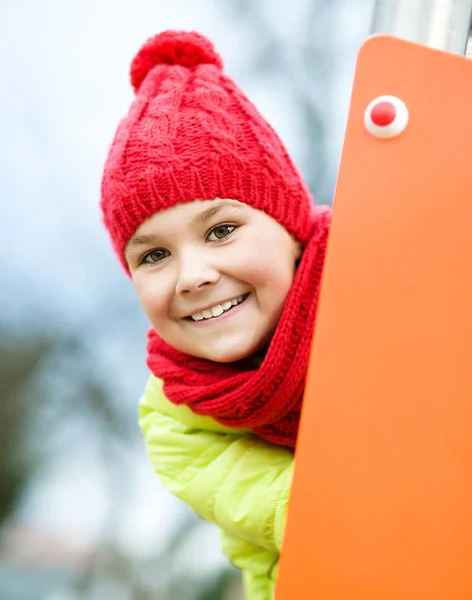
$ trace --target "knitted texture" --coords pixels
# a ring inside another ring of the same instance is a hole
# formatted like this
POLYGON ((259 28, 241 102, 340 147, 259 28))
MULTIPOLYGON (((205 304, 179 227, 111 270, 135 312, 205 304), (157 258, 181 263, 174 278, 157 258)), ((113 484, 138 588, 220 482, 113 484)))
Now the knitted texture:
POLYGON ((221 58, 214 50, 210 41, 197 33, 168 31, 147 40, 131 64, 131 80, 136 96, 127 116, 120 123, 108 155, 102 180, 101 203, 104 223, 110 234, 114 248, 127 272, 124 249, 140 224, 156 212, 183 202, 221 198, 235 199, 267 213, 305 245, 308 241, 311 230, 310 215, 311 201, 309 192, 278 136, 232 80, 223 73, 221 58))
POLYGON ((314 214, 314 226, 285 303, 283 312, 262 364, 258 368, 248 359, 234 363, 224 364, 189 356, 169 346, 152 329, 149 335, 148 352, 148 365, 154 375, 164 380, 164 394, 174 404, 186 404, 197 414, 210 416, 226 426, 251 429, 261 437, 274 443, 291 447, 295 446, 317 308, 322 271, 326 249, 331 216, 330 209, 319 207, 314 214))

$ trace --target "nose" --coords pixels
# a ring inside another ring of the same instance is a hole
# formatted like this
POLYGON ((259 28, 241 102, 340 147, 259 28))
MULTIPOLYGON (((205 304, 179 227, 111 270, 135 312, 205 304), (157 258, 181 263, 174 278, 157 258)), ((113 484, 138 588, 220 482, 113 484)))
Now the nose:
POLYGON ((220 277, 220 274, 217 268, 211 264, 205 252, 200 252, 195 249, 189 249, 179 257, 179 264, 178 277, 176 287, 176 293, 179 295, 187 295, 190 293, 199 291, 218 282, 220 277))

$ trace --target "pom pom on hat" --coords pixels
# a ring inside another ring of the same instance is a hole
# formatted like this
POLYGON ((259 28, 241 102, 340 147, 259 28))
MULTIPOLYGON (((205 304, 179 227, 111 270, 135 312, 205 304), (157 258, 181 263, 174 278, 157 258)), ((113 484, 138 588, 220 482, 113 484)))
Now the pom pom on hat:
POLYGON ((196 32, 174 31, 166 31, 148 39, 132 62, 130 71, 131 83, 136 93, 140 86, 151 69, 160 64, 171 65, 179 65, 187 68, 191 68, 201 64, 212 64, 221 69, 223 65, 221 57, 215 50, 211 42, 206 38, 196 32))

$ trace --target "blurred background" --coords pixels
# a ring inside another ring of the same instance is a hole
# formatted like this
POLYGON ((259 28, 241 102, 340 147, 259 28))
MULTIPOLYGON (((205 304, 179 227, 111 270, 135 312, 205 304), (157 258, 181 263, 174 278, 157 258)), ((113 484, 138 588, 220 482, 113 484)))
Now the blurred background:
POLYGON ((147 325, 129 282, 113 254, 98 211, 101 172, 114 131, 133 98, 127 70, 134 55, 148 37, 166 28, 195 29, 209 36, 224 59, 225 68, 278 131, 320 204, 332 202, 357 51, 370 28, 374 0, 132 0, 83 0, 79 3, 60 0, 0 0, 0 38, 2 83, 0 94, 0 218, 2 225, 0 269, 0 600, 240 600, 242 596, 238 570, 232 569, 219 549, 218 533, 165 490, 149 466, 137 423, 137 403, 146 381, 145 350, 147 325))

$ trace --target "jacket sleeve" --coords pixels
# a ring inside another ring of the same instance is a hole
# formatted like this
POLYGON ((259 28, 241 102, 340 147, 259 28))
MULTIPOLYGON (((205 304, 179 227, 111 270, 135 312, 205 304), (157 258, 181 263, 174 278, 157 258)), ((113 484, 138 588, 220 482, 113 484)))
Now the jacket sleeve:
POLYGON ((245 600, 274 600, 275 586, 271 580, 265 576, 262 576, 249 570, 243 570, 242 574, 244 594, 245 600))
POLYGON ((139 408, 139 424, 144 436, 148 454, 155 471, 169 491, 182 500, 204 519, 216 524, 230 534, 276 554, 280 551, 285 524, 293 466, 293 451, 271 444, 245 430, 228 428, 207 417, 198 416, 185 406, 176 406, 165 398, 160 380, 151 375, 139 408))
POLYGON ((221 541, 222 549, 231 561, 233 565, 241 569, 243 574, 243 583, 246 600, 273 600, 278 566, 279 554, 253 544, 223 530, 221 532, 221 541))

